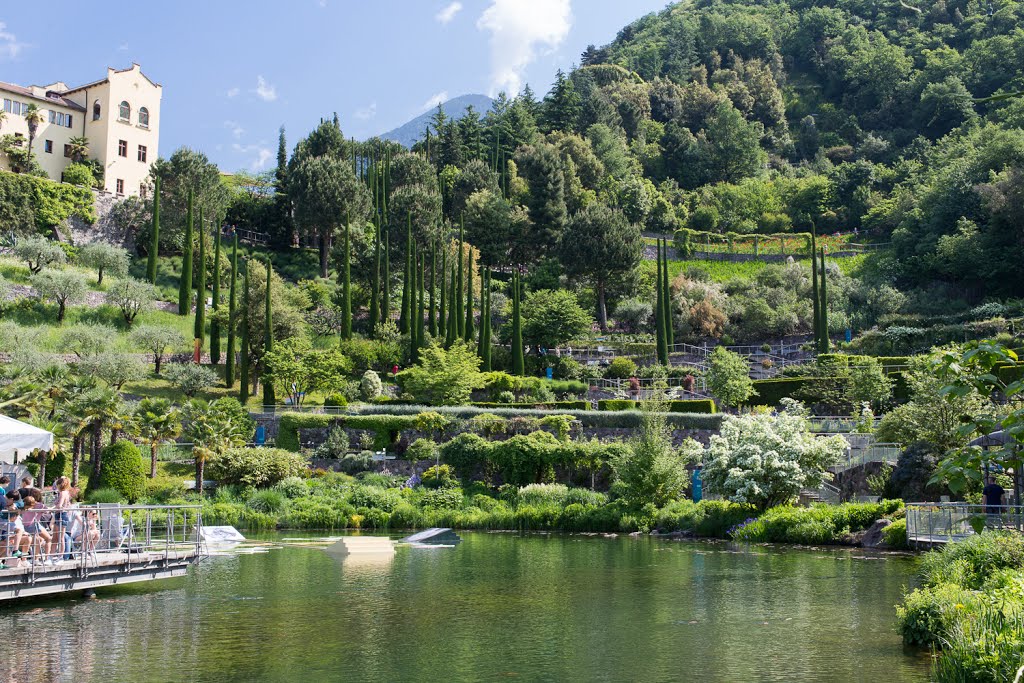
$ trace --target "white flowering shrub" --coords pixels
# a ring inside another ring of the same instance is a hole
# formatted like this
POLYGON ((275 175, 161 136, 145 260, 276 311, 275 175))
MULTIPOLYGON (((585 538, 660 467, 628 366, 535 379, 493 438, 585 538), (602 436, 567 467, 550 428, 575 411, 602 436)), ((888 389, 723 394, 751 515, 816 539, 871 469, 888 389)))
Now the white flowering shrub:
POLYGON ((777 416, 762 414, 725 417, 719 435, 711 437, 702 476, 706 490, 726 497, 733 502, 753 504, 761 510, 788 502, 804 488, 816 488, 832 475, 825 470, 845 453, 848 444, 842 436, 818 437, 810 432, 807 419, 800 414, 782 413, 777 416))

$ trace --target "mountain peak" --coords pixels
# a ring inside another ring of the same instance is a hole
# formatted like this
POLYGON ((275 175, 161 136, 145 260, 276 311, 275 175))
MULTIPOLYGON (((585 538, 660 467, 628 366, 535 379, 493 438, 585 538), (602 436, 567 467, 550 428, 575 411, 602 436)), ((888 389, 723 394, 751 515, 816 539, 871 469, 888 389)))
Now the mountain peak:
MULTIPOLYGON (((424 137, 426 129, 437 108, 435 106, 400 126, 380 135, 382 139, 395 141, 409 149, 418 140, 424 137)), ((494 100, 486 95, 478 94, 466 94, 447 100, 440 105, 445 114, 457 120, 463 116, 467 107, 471 105, 481 114, 489 111, 494 100)))

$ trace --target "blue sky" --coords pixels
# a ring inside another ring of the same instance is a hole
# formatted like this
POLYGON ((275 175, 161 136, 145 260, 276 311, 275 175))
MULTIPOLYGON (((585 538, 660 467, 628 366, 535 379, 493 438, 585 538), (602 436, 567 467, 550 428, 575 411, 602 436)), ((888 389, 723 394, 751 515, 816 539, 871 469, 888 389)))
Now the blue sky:
POLYGON ((446 98, 469 93, 493 94, 502 89, 514 91, 527 82, 539 96, 547 91, 557 68, 569 69, 588 43, 607 44, 621 27, 646 13, 664 8, 666 0, 336 0, 251 0, 245 3, 223 0, 179 0, 173 3, 122 3, 97 12, 98 5, 77 0, 52 0, 44 5, 8 2, 0 12, 0 80, 26 85, 63 81, 72 86, 103 77, 107 66, 123 68, 137 61, 149 77, 163 85, 160 154, 166 156, 183 144, 203 151, 224 170, 265 170, 274 164, 278 127, 285 125, 289 147, 323 118, 338 112, 345 134, 359 139, 390 130, 446 98))

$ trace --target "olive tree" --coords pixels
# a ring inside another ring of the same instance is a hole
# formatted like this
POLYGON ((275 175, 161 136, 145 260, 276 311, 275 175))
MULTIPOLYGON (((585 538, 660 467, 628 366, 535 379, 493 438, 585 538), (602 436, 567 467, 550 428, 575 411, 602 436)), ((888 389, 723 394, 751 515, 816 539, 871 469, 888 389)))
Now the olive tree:
POLYGON ((126 324, 130 328, 138 314, 153 307, 153 303, 158 295, 156 287, 151 283, 133 278, 126 278, 115 282, 107 292, 105 298, 107 303, 117 307, 121 312, 126 324))
POLYGON ((66 254, 59 244, 41 237, 29 237, 18 240, 13 250, 14 255, 18 260, 23 261, 28 265, 31 274, 38 274, 46 266, 54 264, 61 264, 66 262, 66 254))
POLYGON ((83 300, 87 291, 87 284, 84 277, 80 273, 69 270, 58 270, 48 269, 33 276, 31 281, 40 298, 57 304, 58 308, 57 320, 58 324, 62 324, 65 318, 67 307, 83 300))
POLYGON ((105 242, 98 241, 83 246, 79 252, 78 261, 83 265, 97 270, 97 285, 102 284, 105 273, 118 277, 124 277, 128 272, 130 264, 130 259, 127 249, 105 242))
POLYGON ((217 381, 218 377, 215 371, 207 367, 190 363, 172 363, 167 366, 165 373, 167 380, 189 398, 194 397, 199 391, 213 386, 217 381))
POLYGON ((155 375, 160 375, 162 361, 168 350, 184 349, 188 341, 185 336, 175 329, 152 325, 141 325, 132 331, 131 340, 136 346, 153 354, 155 375))

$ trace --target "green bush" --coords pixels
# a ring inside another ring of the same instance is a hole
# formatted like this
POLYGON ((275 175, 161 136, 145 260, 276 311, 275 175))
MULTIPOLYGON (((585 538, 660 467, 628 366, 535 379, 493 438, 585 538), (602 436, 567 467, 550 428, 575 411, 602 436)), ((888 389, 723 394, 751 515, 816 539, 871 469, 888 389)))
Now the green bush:
POLYGON ((639 406, 638 402, 634 400, 616 399, 603 399, 598 401, 598 411, 615 411, 636 410, 639 406))
POLYGON ((251 509, 257 512, 269 514, 277 514, 283 511, 287 506, 288 499, 284 494, 279 491, 273 490, 263 490, 255 492, 247 501, 246 505, 251 509))
POLYGON ((788 506, 779 506, 769 509, 758 518, 735 530, 732 536, 738 540, 753 542, 791 543, 809 545, 842 543, 848 534, 865 530, 877 520, 892 514, 902 507, 902 501, 883 501, 879 503, 848 503, 840 505, 816 505, 808 508, 788 506))
POLYGON ((605 377, 611 379, 627 379, 634 376, 637 371, 637 366, 634 361, 626 357, 618 356, 613 359, 610 363, 604 374, 605 377))
POLYGON ((940 551, 926 554, 921 562, 920 575, 925 585, 934 586, 944 583, 956 583, 965 588, 977 590, 982 588, 987 578, 994 575, 1003 569, 1024 569, 1024 536, 1014 532, 987 532, 982 534, 970 536, 961 542, 948 544, 940 551))
POLYGON ((136 503, 146 494, 146 468, 138 448, 132 442, 121 440, 105 447, 101 453, 101 468, 99 477, 90 480, 90 486, 99 489, 115 489, 130 503, 136 503))
POLYGON ((964 616, 969 609, 974 607, 977 599, 973 593, 955 584, 945 583, 935 586, 916 589, 906 596, 902 604, 897 606, 897 614, 898 626, 904 642, 909 645, 928 646, 941 644, 951 633, 955 624, 964 616))
POLYGON ((304 480, 298 477, 288 477, 279 482, 274 489, 289 499, 294 499, 304 497, 309 495, 309 487, 304 480))
POLYGON ((101 488, 89 492, 86 498, 87 503, 92 504, 103 504, 120 503, 125 501, 125 497, 119 490, 112 488, 101 488))
POLYGON ((695 413, 712 414, 717 413, 717 408, 713 399, 690 399, 686 400, 673 400, 668 402, 668 411, 674 413, 695 413))
POLYGON ((345 408, 348 404, 348 400, 344 394, 338 393, 332 393, 325 397, 324 402, 324 407, 345 408))
POLYGON ((279 448, 295 452, 300 451, 300 444, 298 434, 298 429, 326 428, 330 426, 334 418, 328 415, 288 412, 280 416, 278 426, 278 433, 274 444, 279 448))
POLYGON ((404 456, 406 460, 414 461, 425 461, 434 460, 438 454, 438 446, 433 440, 424 438, 419 438, 410 445, 405 452, 404 456))
POLYGON ((301 456, 280 448, 258 447, 232 448, 210 461, 210 472, 223 484, 239 484, 256 487, 271 486, 286 478, 298 476, 307 470, 306 460, 301 456))
POLYGON ((508 403, 488 402, 474 402, 469 405, 480 408, 504 408, 508 409, 523 408, 542 410, 589 410, 591 405, 589 401, 582 400, 572 401, 567 400, 565 401, 551 401, 538 403, 526 402, 512 402, 508 403))
POLYGON ((687 500, 678 500, 669 503, 659 511, 655 519, 655 525, 661 532, 687 532, 701 537, 728 538, 728 530, 754 516, 756 512, 752 506, 723 501, 703 500, 697 503, 687 500))
POLYGON ((350 490, 348 502, 356 508, 372 508, 390 512, 394 510, 402 500, 397 490, 370 485, 357 485, 350 490))
POLYGON ((433 489, 450 488, 458 487, 458 482, 451 466, 444 464, 438 467, 436 465, 425 470, 421 476, 421 482, 424 487, 433 489))
POLYGON ((903 549, 908 547, 908 539, 907 535, 906 518, 897 520, 882 530, 882 534, 884 542, 887 546, 894 548, 903 549))
POLYGON ((796 398, 810 385, 814 382, 814 378, 797 378, 754 380, 753 383, 756 394, 744 401, 748 405, 778 406, 782 398, 796 398))
POLYGON ((421 500, 421 504, 424 509, 444 509, 457 510, 461 508, 463 504, 463 495, 461 489, 450 487, 442 487, 429 490, 423 496, 421 500))
POLYGON ((373 465, 372 455, 369 451, 356 454, 348 454, 339 460, 339 471, 350 475, 365 472, 372 469, 373 465))

